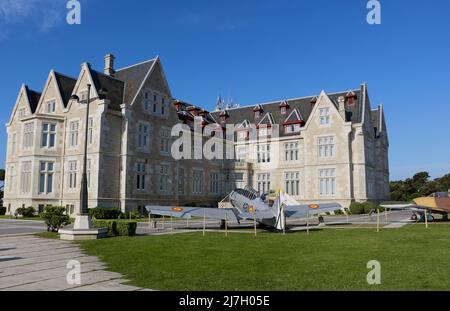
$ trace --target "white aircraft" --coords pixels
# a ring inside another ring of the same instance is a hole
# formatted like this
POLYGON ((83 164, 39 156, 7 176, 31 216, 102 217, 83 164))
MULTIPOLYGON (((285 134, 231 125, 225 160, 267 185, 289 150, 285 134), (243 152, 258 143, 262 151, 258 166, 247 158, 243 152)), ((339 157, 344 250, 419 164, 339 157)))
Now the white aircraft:
POLYGON ((146 206, 146 210, 152 215, 166 216, 182 218, 200 217, 236 222, 243 220, 250 220, 255 221, 270 228, 278 230, 286 230, 286 219, 303 218, 322 214, 323 213, 339 210, 343 207, 337 203, 298 205, 286 205, 287 198, 282 191, 278 191, 277 197, 271 207, 266 201, 266 195, 260 195, 257 191, 248 186, 244 189, 237 189, 231 192, 229 196, 230 202, 233 208, 206 208, 170 206, 146 206))

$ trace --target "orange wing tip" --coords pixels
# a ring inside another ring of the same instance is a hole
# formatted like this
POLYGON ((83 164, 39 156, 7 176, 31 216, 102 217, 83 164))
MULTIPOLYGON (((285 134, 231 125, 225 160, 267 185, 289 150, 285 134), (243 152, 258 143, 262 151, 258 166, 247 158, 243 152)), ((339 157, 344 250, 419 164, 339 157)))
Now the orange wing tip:
POLYGON ((184 209, 179 207, 176 207, 172 208, 172 211, 177 212, 182 212, 183 210, 184 209))
POLYGON ((314 204, 309 205, 309 208, 312 209, 316 209, 320 208, 320 205, 314 204))

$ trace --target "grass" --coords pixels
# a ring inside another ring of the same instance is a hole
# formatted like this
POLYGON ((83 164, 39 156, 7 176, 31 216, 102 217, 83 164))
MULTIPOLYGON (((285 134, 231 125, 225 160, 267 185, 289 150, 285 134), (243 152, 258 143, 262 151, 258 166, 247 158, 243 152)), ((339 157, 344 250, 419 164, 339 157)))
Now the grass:
POLYGON ((43 219, 37 216, 35 217, 21 217, 15 218, 14 216, 6 215, 2 215, 1 214, 0 219, 4 219, 21 220, 28 220, 39 221, 43 221, 43 219))
POLYGON ((178 291, 191 290, 301 290, 450 290, 450 266, 448 262, 450 255, 450 225, 445 225, 433 225, 427 230, 422 226, 409 226, 399 229, 382 230, 379 234, 373 229, 328 229, 312 232, 309 236, 304 232, 283 235, 274 233, 262 233, 256 238, 248 234, 231 233, 227 239, 220 233, 207 233, 206 238, 197 233, 133 238, 123 237, 80 242, 81 247, 89 254, 97 256, 107 263, 110 269, 122 273, 134 285, 159 290, 174 290, 178 291), (369 260, 378 260, 381 264, 382 285, 370 287, 365 280, 369 271, 366 267, 369 260))

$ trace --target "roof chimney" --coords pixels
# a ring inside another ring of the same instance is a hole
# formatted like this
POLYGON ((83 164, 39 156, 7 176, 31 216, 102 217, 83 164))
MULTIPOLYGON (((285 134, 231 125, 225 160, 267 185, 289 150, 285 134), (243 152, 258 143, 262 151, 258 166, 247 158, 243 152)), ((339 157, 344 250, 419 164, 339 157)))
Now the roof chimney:
POLYGON ((105 57, 105 65, 104 74, 114 77, 115 72, 114 68, 114 64, 115 56, 112 54, 107 54, 105 57))

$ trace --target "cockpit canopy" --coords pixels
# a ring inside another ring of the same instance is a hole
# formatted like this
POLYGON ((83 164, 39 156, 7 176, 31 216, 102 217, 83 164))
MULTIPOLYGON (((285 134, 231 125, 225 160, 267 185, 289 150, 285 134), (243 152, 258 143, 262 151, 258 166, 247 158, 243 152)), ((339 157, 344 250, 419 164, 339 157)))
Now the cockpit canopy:
POLYGON ((246 197, 247 198, 251 200, 253 200, 259 197, 259 195, 257 191, 251 187, 249 186, 248 186, 244 188, 246 189, 236 189, 235 192, 246 197))
POLYGON ((438 193, 434 193, 430 195, 430 197, 443 198, 449 198, 450 196, 450 192, 436 192, 438 193))

